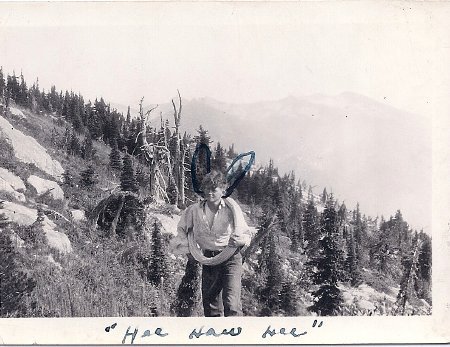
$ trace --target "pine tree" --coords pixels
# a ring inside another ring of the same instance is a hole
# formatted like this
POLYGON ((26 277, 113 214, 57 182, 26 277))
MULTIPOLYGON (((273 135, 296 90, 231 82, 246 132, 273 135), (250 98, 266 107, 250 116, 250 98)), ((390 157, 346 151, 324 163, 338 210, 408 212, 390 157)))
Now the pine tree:
POLYGON ((264 308, 261 313, 262 315, 267 316, 273 315, 273 314, 278 312, 281 308, 281 295, 283 279, 283 274, 281 268, 281 262, 277 250, 274 233, 276 231, 272 230, 267 236, 268 240, 267 245, 269 249, 265 262, 266 266, 265 272, 267 273, 266 283, 262 292, 262 299, 264 303, 264 308))
POLYGON ((293 283, 292 282, 284 281, 282 284, 282 288, 280 294, 280 301, 281 299, 280 307, 284 312, 286 316, 297 316, 297 310, 299 298, 293 283))
POLYGON ((163 278, 168 278, 167 269, 168 269, 165 249, 160 228, 160 227, 155 219, 152 232, 151 252, 151 256, 149 269, 148 274, 148 279, 153 285, 158 286, 160 285, 163 278))
POLYGON ((418 261, 418 274, 421 281, 420 289, 419 287, 418 290, 419 297, 423 298, 431 302, 431 292, 432 256, 432 245, 431 238, 425 233, 422 232, 418 235, 420 236, 421 244, 418 261))
MULTIPOLYGON (((11 223, 4 213, 0 213, 0 228, 3 229, 5 228, 11 223)), ((0 200, 0 212, 3 208, 4 210, 4 201, 0 200)))
POLYGON ((230 144, 228 151, 227 150, 227 155, 228 159, 232 159, 233 160, 237 156, 237 152, 236 154, 234 147, 234 144, 232 144, 231 146, 230 144))
POLYGON ((61 139, 60 146, 68 152, 70 151, 70 147, 72 135, 71 130, 69 127, 66 127, 64 134, 61 139))
POLYGON ((217 144, 214 150, 214 156, 211 164, 212 168, 221 172, 225 172, 226 168, 226 160, 225 151, 221 145, 218 141, 217 144))
POLYGON ((116 140, 113 140, 113 142, 111 150, 109 157, 109 163, 110 167, 116 170, 122 170, 122 161, 119 149, 118 150, 118 145, 116 140))
POLYGON ((353 214, 353 219, 352 223, 354 227, 354 233, 355 249, 358 263, 360 267, 364 266, 366 262, 366 254, 367 232, 367 226, 366 222, 362 219, 360 210, 359 203, 357 203, 356 209, 353 214))
POLYGON ((88 160, 92 160, 95 154, 95 148, 94 150, 92 139, 90 134, 88 132, 85 138, 81 147, 81 155, 83 159, 88 160))
POLYGON ((121 176, 121 189, 124 191, 128 191, 136 193, 138 192, 138 187, 133 166, 132 160, 130 155, 126 154, 123 159, 123 166, 121 176))
MULTIPOLYGON (((338 215, 338 224, 342 226, 345 226, 347 223, 347 209, 345 203, 342 203, 340 207, 339 206, 338 215)), ((343 236, 346 237, 346 235, 343 236)))
POLYGON ((27 311, 26 298, 33 290, 36 284, 34 280, 27 276, 27 274, 22 271, 17 263, 19 256, 13 247, 9 234, 3 231, 0 234, 0 317, 17 317, 24 316, 27 311))
POLYGON ((288 206, 289 213, 287 221, 288 234, 292 240, 291 249, 298 252, 300 248, 304 248, 304 232, 302 223, 303 217, 303 206, 301 200, 301 188, 296 185, 295 180, 295 176, 292 171, 289 176, 288 189, 286 189, 288 194, 288 198, 289 208, 288 206))
POLYGON ((325 204, 328 198, 328 196, 326 188, 324 188, 321 199, 322 203, 325 204))
MULTIPOLYGON (((207 156, 206 151, 202 150, 200 150, 198 154, 196 165, 196 172, 198 181, 201 182, 204 176, 207 172, 207 156)), ((200 125, 198 131, 197 129, 197 134, 194 138, 195 143, 200 144, 204 144, 208 146, 209 147, 212 141, 211 140, 208 134, 208 131, 204 129, 202 125, 200 125)))
POLYGON ((24 77, 22 73, 21 73, 20 77, 20 81, 19 92, 16 102, 20 105, 25 107, 29 106, 28 103, 28 91, 24 77))
POLYGON ((351 231, 348 237, 347 248, 348 246, 347 254, 346 263, 345 261, 346 268, 350 282, 352 286, 358 286, 361 282, 361 275, 360 270, 358 264, 358 258, 356 252, 354 237, 351 231))
POLYGON ((403 218, 401 211, 398 209, 393 219, 392 227, 392 231, 397 240, 397 246, 400 250, 402 255, 410 252, 411 246, 411 235, 408 224, 403 218))
POLYGON ((194 315, 198 308, 198 304, 200 301, 200 281, 201 267, 199 263, 193 259, 189 258, 185 269, 185 273, 182 279, 179 287, 177 293, 177 299, 175 305, 175 311, 178 317, 189 317, 194 315))
POLYGON ((85 187, 90 188, 92 188, 97 182, 97 181, 94 176, 96 174, 92 165, 89 165, 87 169, 81 172, 81 179, 80 184, 85 187))
POLYGON ((417 232, 414 239, 412 248, 408 254, 404 255, 402 260, 403 270, 403 274, 402 279, 400 285, 400 289, 398 294, 396 303, 397 307, 397 313, 401 315, 406 315, 406 303, 410 302, 416 298, 417 294, 415 290, 415 285, 417 281, 418 277, 418 263, 420 251, 420 246, 418 237, 417 232))
POLYGON ((63 184, 67 186, 73 187, 74 182, 73 181, 73 177, 69 170, 70 169, 66 169, 62 175, 63 180, 63 184))
POLYGON ((6 87, 6 86, 2 68, 0 65, 0 103, 5 101, 4 100, 6 87))
POLYGON ((15 73, 13 70, 13 76, 7 76, 6 98, 5 103, 8 108, 9 106, 9 101, 10 99, 17 103, 20 97, 20 88, 19 84, 15 75, 15 73))
POLYGON ((71 115, 70 110, 71 112, 70 105, 71 107, 70 102, 71 104, 70 96, 69 92, 66 90, 63 101, 62 108, 62 116, 66 121, 71 122, 71 115))
POLYGON ((126 118, 126 124, 129 125, 130 125, 131 121, 130 106, 128 106, 126 118))
POLYGON ((29 234, 27 238, 30 243, 32 249, 36 251, 41 251, 43 246, 48 242, 45 236, 44 227, 45 215, 41 205, 38 205, 37 213, 37 217, 35 221, 29 228, 29 234))
POLYGON ((68 153, 75 156, 81 154, 81 145, 79 140, 75 133, 73 132, 71 135, 70 141, 68 149, 68 153))
POLYGON ((316 253, 319 246, 318 242, 319 238, 318 215, 314 202, 311 194, 306 207, 303 215, 303 219, 302 223, 303 227, 305 241, 307 242, 306 248, 306 252, 311 259, 316 253))
POLYGON ((320 287, 311 294, 315 299, 313 305, 307 309, 323 316, 332 315, 337 315, 343 300, 341 293, 338 287, 338 282, 342 276, 342 271, 339 266, 342 262, 342 253, 336 241, 338 235, 337 226, 337 214, 335 208, 335 203, 332 194, 327 201, 322 218, 321 229, 322 237, 319 242, 320 246, 319 252, 312 261, 316 268, 315 272, 312 279, 314 284, 320 287))

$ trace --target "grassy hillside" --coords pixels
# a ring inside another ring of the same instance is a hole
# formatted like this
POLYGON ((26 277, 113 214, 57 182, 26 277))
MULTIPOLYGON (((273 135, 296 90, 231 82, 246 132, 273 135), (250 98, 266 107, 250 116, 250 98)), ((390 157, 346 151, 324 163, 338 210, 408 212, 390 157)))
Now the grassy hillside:
MULTIPOLYGON (((138 191, 120 200, 116 195, 121 189, 121 171, 113 169, 110 164, 111 147, 99 138, 93 140, 94 155, 85 155, 84 146, 88 131, 74 131, 71 125, 55 113, 35 112, 15 106, 24 116, 19 116, 3 107, 3 117, 17 130, 36 139, 52 158, 58 160, 65 171, 63 177, 54 177, 33 164, 25 163, 16 158, 14 149, 0 131, 0 166, 17 176, 25 183, 25 201, 18 201, 16 196, 0 189, 0 199, 28 208, 35 221, 27 224, 15 221, 2 225, 0 245, 14 257, 5 276, 11 281, 22 278, 17 284, 24 294, 2 311, 2 316, 48 317, 97 316, 136 316, 201 315, 200 301, 190 302, 179 288, 186 270, 192 271, 191 285, 199 279, 198 267, 187 265, 185 257, 170 255, 166 246, 174 231, 181 210, 169 204, 151 197, 146 179, 148 167, 136 157, 132 158, 134 170, 141 172, 138 191), (64 199, 54 199, 48 194, 41 194, 27 181, 32 174, 59 183, 64 192, 64 199), (54 223, 53 231, 66 235, 73 251, 64 252, 49 243, 49 222, 54 223), (156 261, 163 261, 165 269, 163 279, 153 277, 156 261), (162 239, 163 259, 156 259, 155 236, 162 239), (86 172, 91 167, 94 173, 90 180, 86 179, 86 172), (78 142, 79 150, 73 151, 73 141, 78 142), (97 208, 103 204, 104 208, 96 215, 97 208), (11 247, 8 240, 14 240, 11 247)), ((294 246, 294 231, 281 219, 282 211, 277 215, 279 228, 268 236, 246 260, 243 281, 243 306, 245 315, 310 315, 314 299, 311 294, 321 286, 311 280, 311 260, 305 235, 300 245, 294 246)), ((349 279, 341 280, 339 284, 343 299, 339 313, 343 315, 396 314, 397 296, 400 289, 402 274, 399 257, 395 257, 395 265, 388 268, 397 273, 376 270, 367 251, 358 285, 351 284, 349 279)), ((282 189, 285 180, 276 173, 267 175, 265 170, 253 173, 234 195, 240 202, 250 224, 261 229, 272 201, 257 202, 254 197, 275 196, 280 201, 276 209, 283 207, 286 198, 282 189), (264 193, 250 191, 261 185, 264 193)), ((430 314, 431 295, 424 295, 420 298, 410 299, 406 305, 408 314, 430 314)), ((325 198, 311 194, 307 196, 305 191, 295 208, 305 209, 311 199, 319 215, 325 208, 325 198)), ((366 218, 367 243, 374 241, 380 224, 366 218)), ((346 211, 346 219, 351 220, 353 211, 346 211)), ((195 298, 195 287, 186 293, 195 298)), ((340 235, 340 243, 347 245, 347 239, 340 235)), ((2 293, 8 292, 8 287, 2 287, 2 293)), ((285 210, 295 211, 291 206, 285 210)), ((351 251, 345 250, 344 257, 351 251)))

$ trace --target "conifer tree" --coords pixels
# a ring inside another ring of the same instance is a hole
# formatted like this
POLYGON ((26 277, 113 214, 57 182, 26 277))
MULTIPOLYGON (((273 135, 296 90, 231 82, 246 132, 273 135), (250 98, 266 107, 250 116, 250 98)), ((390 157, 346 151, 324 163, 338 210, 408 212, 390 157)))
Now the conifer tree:
POLYGON ((281 295, 283 279, 283 274, 282 274, 280 258, 278 254, 274 234, 275 230, 271 230, 267 236, 268 240, 267 244, 269 248, 268 256, 265 260, 267 276, 265 286, 262 292, 262 297, 264 304, 264 308, 261 313, 263 316, 268 316, 278 312, 281 308, 281 295))
POLYGON ((82 101, 79 96, 71 92, 70 96, 69 107, 69 118, 73 126, 74 130, 78 132, 82 131, 81 130, 83 125, 82 120, 82 116, 84 112, 84 106, 82 101))
POLYGON ((153 284, 157 286, 161 285, 162 278, 167 278, 167 271, 168 269, 165 249, 160 227, 155 219, 152 232, 151 251, 151 256, 149 269, 148 274, 148 280, 153 284))
MULTIPOLYGON (((36 284, 34 280, 21 270, 17 262, 19 256, 13 247, 9 233, 3 230, 0 233, 0 317, 17 317, 24 316, 26 313, 27 307, 25 299, 33 290, 36 284)), ((4 215, 0 214, 3 220, 4 215)))
POLYGON ((418 260, 418 273, 421 280, 421 285, 418 291, 419 296, 429 301, 432 299, 430 293, 431 289, 432 259, 432 246, 431 239, 428 235, 423 232, 419 233, 421 244, 418 260))
POLYGON ((128 106, 126 118, 126 124, 129 126, 131 122, 130 106, 128 106))
POLYGON ((7 228, 10 223, 11 223, 8 218, 5 214, 1 212, 2 209, 4 209, 4 202, 6 201, 0 200, 0 228, 1 228, 0 230, 3 231, 3 229, 7 228))
POLYGON ((320 246, 319 252, 312 261, 316 268, 315 272, 312 279, 314 284, 320 287, 311 294, 315 299, 313 305, 307 309, 323 316, 332 315, 337 315, 343 300, 341 293, 338 287, 338 282, 342 276, 342 271, 339 266, 342 262, 342 253, 336 241, 338 235, 337 224, 337 214, 335 208, 335 202, 332 195, 327 201, 323 214, 321 225, 321 231, 322 237, 319 242, 320 246))
POLYGON ((81 145, 79 140, 74 131, 71 135, 70 141, 68 149, 68 153, 71 155, 80 155, 81 153, 81 145))
POLYGON ((398 209, 392 221, 392 231, 397 240, 397 246, 400 250, 402 255, 409 253, 411 245, 411 235, 408 224, 403 218, 401 211, 398 209))
POLYGON ((62 175, 63 180, 63 184, 68 186, 72 187, 74 182, 73 181, 73 177, 69 170, 70 169, 66 169, 62 175))
POLYGON ((81 155, 83 159, 88 160, 92 160, 95 154, 95 148, 94 150, 92 139, 90 134, 89 131, 86 135, 86 136, 81 147, 81 155))
POLYGON ((52 114, 54 112, 58 112, 60 108, 60 103, 58 94, 54 85, 52 85, 50 91, 49 95, 48 93, 48 98, 52 114))
POLYGON ((12 76, 7 75, 7 82, 6 89, 5 104, 8 109, 9 105, 9 101, 12 100, 17 103, 17 100, 19 96, 19 85, 17 81, 17 76, 16 78, 14 71, 12 76))
POLYGON ((345 203, 343 202, 339 208, 338 213, 338 224, 341 225, 345 225, 347 221, 347 209, 345 203))
POLYGON ((407 302, 410 302, 418 296, 415 290, 415 286, 418 278, 418 263, 420 251, 420 246, 418 237, 417 232, 414 238, 412 248, 407 254, 403 256, 402 262, 403 268, 403 274, 402 279, 400 285, 400 289, 398 294, 396 303, 397 307, 397 313, 403 316, 406 312, 406 306, 407 302))
POLYGON ((360 270, 358 264, 358 258, 356 252, 354 237, 351 231, 347 242, 347 257, 345 262, 346 268, 350 282, 351 286, 358 286, 361 282, 361 275, 360 270))
POLYGON ((311 259, 315 255, 319 246, 318 242, 320 234, 318 222, 318 214, 314 202, 313 198, 311 194, 309 199, 305 210, 303 215, 303 219, 302 223, 305 241, 307 242, 306 248, 306 252, 311 259))
MULTIPOLYGON (((207 164, 206 162, 207 158, 206 151, 201 150, 198 154, 197 161, 196 171, 199 182, 202 180, 204 176, 207 172, 207 164)), ((200 125, 198 131, 197 129, 197 134, 194 138, 195 143, 200 144, 204 144, 208 146, 209 147, 212 142, 209 135, 208 136, 208 131, 204 129, 202 125, 200 125)))
POLYGON ((42 248, 47 242, 44 231, 44 227, 45 215, 41 205, 39 205, 37 211, 37 217, 35 222, 29 227, 29 231, 28 240, 32 247, 32 249, 40 251, 42 248))
POLYGON ((114 138, 113 142, 109 156, 109 163, 110 167, 116 170, 121 170, 122 168, 122 161, 119 149, 118 150, 118 145, 116 140, 114 138))
POLYGON ((178 317, 189 317, 194 315, 197 310, 198 304, 200 301, 200 281, 201 267, 199 263, 192 258, 188 258, 183 278, 177 292, 177 299, 175 305, 175 311, 178 317))
POLYGON ((228 151, 227 150, 227 155, 228 159, 232 159, 233 160, 237 156, 237 152, 236 154, 234 147, 234 143, 230 145, 228 151))
POLYGON ((121 176, 121 189, 124 191, 128 191, 136 193, 138 192, 138 187, 133 166, 132 160, 130 155, 126 154, 123 159, 123 164, 121 176))
POLYGON ((359 203, 357 203, 356 209, 353 214, 353 219, 352 223, 354 227, 354 237, 355 247, 358 265, 361 267, 365 265, 366 244, 367 242, 367 225, 363 219, 362 219, 360 210, 359 203))
POLYGON ((4 98, 6 86, 2 68, 0 65, 0 102, 4 102, 4 98))
POLYGON ((223 173, 226 169, 226 160, 225 151, 221 145, 218 141, 217 144, 214 150, 214 156, 211 163, 212 169, 215 169, 223 173))
POLYGON ((325 187, 322 194, 321 200, 323 204, 325 204, 328 198, 328 196, 327 192, 326 187, 325 187))
POLYGON ((60 146, 68 152, 70 151, 70 145, 72 136, 71 129, 68 127, 66 127, 65 131, 61 139, 60 146))
POLYGON ((28 106, 28 91, 24 77, 22 73, 21 72, 20 79, 19 94, 18 94, 16 102, 20 105, 26 107, 28 106))
POLYGON ((63 101, 62 110, 62 115, 65 120, 69 122, 71 121, 71 112, 70 114, 71 108, 71 104, 70 95, 68 91, 66 90, 63 101))
POLYGON ((293 283, 285 280, 282 284, 282 288, 280 294, 280 307, 284 312, 286 316, 293 316, 297 315, 297 310, 299 298, 293 283))
POLYGON ((91 188, 97 183, 97 181, 94 176, 96 174, 92 165, 89 165, 87 169, 81 172, 81 180, 80 182, 84 187, 91 188))

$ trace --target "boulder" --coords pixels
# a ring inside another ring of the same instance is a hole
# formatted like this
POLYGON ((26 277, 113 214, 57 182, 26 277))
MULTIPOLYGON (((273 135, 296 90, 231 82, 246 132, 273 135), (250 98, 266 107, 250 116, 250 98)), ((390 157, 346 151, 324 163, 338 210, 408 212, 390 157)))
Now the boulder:
POLYGON ((85 212, 83 210, 79 210, 75 209, 70 211, 73 219, 75 221, 81 221, 86 219, 85 212))
POLYGON ((5 201, 3 206, 2 213, 4 213, 9 220, 20 225, 27 226, 32 225, 36 221, 37 217, 37 210, 29 208, 20 204, 15 203, 7 201, 5 201))
POLYGON ((35 188, 38 194, 42 194, 48 192, 51 197, 56 200, 64 200, 64 193, 62 189, 59 185, 59 184, 53 181, 47 180, 34 175, 30 175, 32 176, 28 177, 27 182, 35 188))
POLYGON ((10 194, 17 200, 22 202, 26 201, 25 195, 17 190, 25 190, 26 188, 23 182, 20 178, 4 168, 0 168, 0 191, 6 192, 10 194))
POLYGON ((23 112, 19 109, 15 107, 10 106, 9 109, 10 113, 14 116, 18 117, 19 118, 26 118, 26 117, 23 112))
POLYGON ((25 135, 20 131, 16 129, 4 118, 0 116, 0 131, 13 148, 15 157, 20 161, 26 163, 31 163, 43 171, 59 180, 60 180, 64 170, 59 162, 51 158, 44 147, 41 146, 33 137, 25 135))
MULTIPOLYGON (((4 203, 2 211, 9 220, 20 225, 29 226, 35 222, 37 218, 37 210, 29 208, 25 206, 11 202, 5 201, 4 203)), ((63 253, 68 253, 72 252, 72 247, 67 235, 56 230, 56 224, 45 216, 44 215, 43 228, 49 246, 63 253)))
POLYGON ((13 173, 4 168, 0 167, 0 179, 2 179, 8 183, 14 190, 26 190, 25 184, 24 183, 21 178, 17 176, 13 173))
MULTIPOLYGON (((71 253, 73 250, 70 241, 67 236, 66 234, 57 231, 52 227, 48 225, 45 224, 46 220, 51 222, 47 217, 44 223, 44 229, 45 235, 47 239, 48 245, 53 248, 58 250, 63 253, 71 253)), ((55 224, 52 221, 53 225, 55 224)))

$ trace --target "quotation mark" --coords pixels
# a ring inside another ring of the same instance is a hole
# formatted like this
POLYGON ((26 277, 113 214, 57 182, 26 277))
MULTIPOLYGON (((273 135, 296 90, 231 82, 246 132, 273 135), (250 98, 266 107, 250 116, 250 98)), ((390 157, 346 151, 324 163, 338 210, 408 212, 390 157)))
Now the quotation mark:
POLYGON ((105 329, 106 332, 110 332, 110 330, 115 328, 117 325, 117 323, 112 324, 111 326, 107 326, 105 329))
POLYGON ((314 320, 312 327, 316 327, 316 324, 319 329, 323 324, 323 321, 319 321, 321 322, 317 325, 317 320, 314 320))

